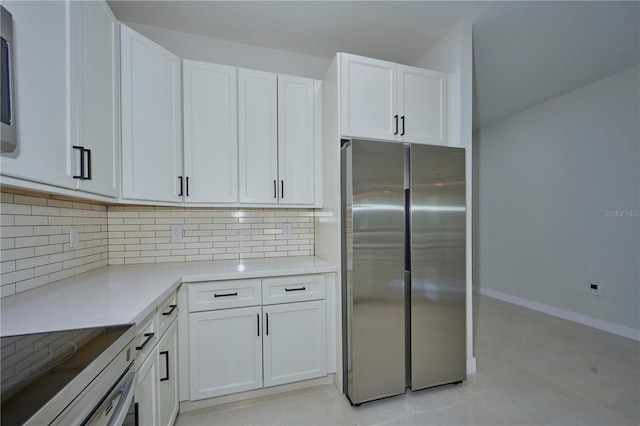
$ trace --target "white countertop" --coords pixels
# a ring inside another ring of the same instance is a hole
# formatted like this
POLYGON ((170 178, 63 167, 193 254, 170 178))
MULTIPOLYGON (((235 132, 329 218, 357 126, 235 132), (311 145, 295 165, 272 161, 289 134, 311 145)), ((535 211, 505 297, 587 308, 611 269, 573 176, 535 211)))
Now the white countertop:
POLYGON ((169 263, 140 265, 109 266, 2 299, 0 303, 0 336, 6 336, 78 328, 95 327, 138 322, 148 315, 165 298, 182 283, 275 276, 336 272, 335 266, 317 257, 290 257, 286 258, 253 259, 226 261, 169 263))

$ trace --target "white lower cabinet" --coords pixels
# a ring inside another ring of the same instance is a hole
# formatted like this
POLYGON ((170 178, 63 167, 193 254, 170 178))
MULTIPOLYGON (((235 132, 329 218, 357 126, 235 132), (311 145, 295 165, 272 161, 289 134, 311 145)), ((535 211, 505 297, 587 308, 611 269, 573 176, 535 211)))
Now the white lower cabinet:
POLYGON ((178 382, 177 378, 178 366, 178 358, 177 321, 173 321, 172 325, 168 329, 166 333, 161 339, 158 345, 157 358, 158 363, 159 403, 158 411, 159 413, 159 425, 173 425, 178 412, 178 382))
POLYGON ((189 400, 193 401, 321 377, 327 375, 327 341, 325 300, 324 282, 324 275, 301 275, 285 277, 194 283, 189 284, 189 315, 188 340, 189 400), (205 305, 209 310, 203 312, 205 305))
POLYGON ((261 307, 242 308, 194 313, 189 315, 190 367, 190 399, 196 400, 260 388, 262 387, 262 334, 260 328, 261 307))
POLYGON ((326 357, 325 300, 317 301, 272 305, 263 307, 264 325, 265 332, 263 340, 264 387, 274 386, 297 381, 309 379, 326 375, 326 357))
POLYGON ((159 306, 159 308, 138 324, 138 335, 135 340, 136 350, 137 382, 135 392, 135 399, 137 420, 136 424, 142 426, 170 426, 174 423, 179 410, 178 391, 178 345, 177 328, 178 330, 176 295, 173 294, 159 306))
POLYGON ((137 420, 137 425, 157 425, 158 424, 158 373, 157 358, 152 354, 145 360, 137 370, 137 381, 135 393, 137 420))

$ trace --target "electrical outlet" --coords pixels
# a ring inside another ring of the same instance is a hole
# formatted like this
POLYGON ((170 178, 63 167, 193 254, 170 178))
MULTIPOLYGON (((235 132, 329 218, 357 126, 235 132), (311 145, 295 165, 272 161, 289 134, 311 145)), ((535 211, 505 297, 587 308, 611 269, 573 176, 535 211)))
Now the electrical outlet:
POLYGON ((597 280, 591 280, 590 285, 590 289, 592 294, 595 295, 599 295, 599 281, 597 280))
POLYGON ((177 241, 181 241, 183 238, 183 229, 182 225, 172 225, 171 228, 171 240, 172 242, 177 241))
POLYGON ((292 225, 288 223, 284 223, 286 224, 283 224, 282 232, 284 237, 291 237, 292 233, 292 225))
POLYGON ((78 229, 74 227, 70 228, 69 229, 69 242, 70 248, 74 248, 78 245, 79 239, 78 229))

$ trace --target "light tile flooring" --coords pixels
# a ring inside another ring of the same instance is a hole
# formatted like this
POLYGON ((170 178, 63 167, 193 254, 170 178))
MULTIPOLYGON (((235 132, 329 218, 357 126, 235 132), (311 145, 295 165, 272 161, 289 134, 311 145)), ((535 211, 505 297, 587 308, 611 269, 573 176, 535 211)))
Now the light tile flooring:
POLYGON ((330 385, 180 414, 176 425, 467 425, 640 425, 640 344, 634 341, 483 296, 474 298, 475 350, 478 372, 458 386, 450 385, 365 404, 356 408, 350 406, 345 397, 330 385))

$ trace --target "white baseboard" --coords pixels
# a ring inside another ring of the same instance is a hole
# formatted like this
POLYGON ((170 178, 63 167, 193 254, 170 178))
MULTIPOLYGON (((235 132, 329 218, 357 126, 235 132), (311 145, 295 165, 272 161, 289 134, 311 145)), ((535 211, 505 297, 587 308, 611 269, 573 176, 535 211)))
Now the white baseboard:
MULTIPOLYGON (((479 287, 479 293, 483 295, 521 306, 574 322, 595 328, 638 341, 640 341, 640 330, 581 314, 542 303, 529 300, 498 291, 479 287)), ((466 369, 469 370, 469 365, 466 369)))
POLYGON ((333 384, 335 374, 328 374, 327 376, 319 378, 298 382, 250 391, 216 397, 206 399, 197 401, 180 401, 180 412, 187 412, 200 409, 213 407, 228 403, 241 401, 268 396, 291 391, 309 388, 322 385, 333 384))
POLYGON ((476 368, 477 366, 475 357, 466 360, 466 374, 468 375, 475 374, 477 370, 476 368))

